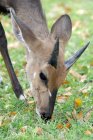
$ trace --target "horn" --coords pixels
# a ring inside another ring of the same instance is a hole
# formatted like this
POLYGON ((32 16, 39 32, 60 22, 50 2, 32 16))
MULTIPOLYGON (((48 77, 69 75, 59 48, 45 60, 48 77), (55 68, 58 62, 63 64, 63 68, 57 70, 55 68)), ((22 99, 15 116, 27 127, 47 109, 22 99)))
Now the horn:
POLYGON ((53 51, 51 55, 51 57, 48 63, 55 67, 56 69, 57 67, 57 63, 59 52, 59 39, 57 39, 57 41, 54 47, 53 51))
POLYGON ((90 42, 88 42, 88 43, 74 54, 69 60, 65 61, 65 65, 68 71, 70 68, 79 58, 87 48, 89 46, 90 42))

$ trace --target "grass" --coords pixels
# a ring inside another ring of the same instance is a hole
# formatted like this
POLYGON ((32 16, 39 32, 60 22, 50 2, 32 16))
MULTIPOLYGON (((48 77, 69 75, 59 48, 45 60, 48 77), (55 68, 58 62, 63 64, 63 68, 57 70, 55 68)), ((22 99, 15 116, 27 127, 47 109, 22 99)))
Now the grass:
MULTIPOLYGON (((0 126, 0 140, 57 140, 93 140, 93 112, 91 112, 90 116, 87 122, 80 119, 72 118, 72 113, 74 109, 76 110, 77 114, 81 112, 82 113, 81 117, 85 115, 89 109, 93 107, 93 48, 92 50, 93 42, 93 13, 92 15, 93 8, 93 4, 91 0, 81 0, 83 1, 77 0, 68 1, 56 0, 42 0, 45 11, 47 15, 48 23, 50 29, 53 23, 61 14, 68 13, 72 19, 73 25, 73 31, 72 36, 66 49, 65 55, 67 59, 70 56, 84 44, 89 41, 91 42, 90 46, 78 61, 73 67, 72 69, 82 75, 87 75, 85 82, 80 82, 80 80, 69 73, 67 77, 68 83, 59 89, 59 96, 65 93, 68 87, 71 87, 70 91, 72 94, 65 103, 60 103, 56 102, 55 108, 53 116, 53 120, 46 124, 36 115, 35 110, 35 106, 36 105, 32 104, 28 106, 23 102, 17 100, 13 92, 9 78, 1 54, 0 57, 0 74, 3 78, 3 83, 0 84, 0 123, 3 122, 0 126), (74 106, 76 98, 82 101, 82 105, 77 108, 74 106), (37 132, 37 127, 42 128, 42 134, 38 135, 37 132), (86 86, 86 93, 78 92, 86 86), (67 115, 72 119, 67 122, 67 115), (70 128, 69 126, 70 123, 70 128)), ((25 60, 25 52, 24 48, 20 44, 20 47, 8 49, 16 72, 24 91, 29 87, 26 77, 24 68, 25 60)), ((16 45, 16 40, 13 36, 11 28, 10 20, 6 17, 2 17, 2 21, 5 26, 6 33, 8 40, 10 46, 16 45)))

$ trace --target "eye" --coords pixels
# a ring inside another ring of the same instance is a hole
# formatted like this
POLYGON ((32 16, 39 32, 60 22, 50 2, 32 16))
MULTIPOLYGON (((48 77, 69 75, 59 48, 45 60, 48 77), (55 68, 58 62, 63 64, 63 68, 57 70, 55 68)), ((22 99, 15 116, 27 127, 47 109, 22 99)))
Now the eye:
POLYGON ((39 75, 41 80, 45 82, 46 85, 48 81, 48 80, 44 73, 42 72, 41 71, 40 75, 39 75))
POLYGON ((40 75, 40 79, 46 81, 47 79, 48 78, 44 75, 45 74, 41 72, 40 75))

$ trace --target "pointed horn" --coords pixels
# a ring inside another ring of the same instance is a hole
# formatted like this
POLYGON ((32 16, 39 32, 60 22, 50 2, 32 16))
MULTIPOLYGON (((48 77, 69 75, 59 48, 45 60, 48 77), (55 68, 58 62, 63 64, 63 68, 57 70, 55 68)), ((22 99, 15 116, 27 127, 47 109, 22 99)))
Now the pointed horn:
POLYGON ((51 57, 48 63, 55 67, 56 69, 57 67, 57 63, 59 52, 59 39, 57 39, 57 41, 54 47, 54 49, 51 55, 51 57))
POLYGON ((68 71, 70 68, 79 58, 87 48, 89 46, 90 42, 88 42, 88 43, 74 54, 69 60, 65 61, 65 65, 68 71))

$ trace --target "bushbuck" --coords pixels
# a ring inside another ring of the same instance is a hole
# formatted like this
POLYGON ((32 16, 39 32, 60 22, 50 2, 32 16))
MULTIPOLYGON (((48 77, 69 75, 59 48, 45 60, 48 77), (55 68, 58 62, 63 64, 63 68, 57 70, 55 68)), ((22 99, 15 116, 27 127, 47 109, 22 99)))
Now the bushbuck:
MULTIPOLYGON (((54 108, 57 93, 59 88, 63 83, 68 72, 71 66, 72 66, 85 50, 88 47, 89 43, 88 43, 78 51, 69 59, 66 62, 64 59, 64 53, 65 47, 67 43, 71 36, 72 29, 72 25, 70 17, 66 14, 61 16, 60 17, 53 25, 50 32, 49 32, 47 24, 45 15, 42 9, 42 6, 40 0, 0 0, 0 12, 3 13, 10 13, 13 29, 15 35, 19 41, 23 43, 26 49, 27 55, 27 64, 26 69, 28 80, 30 84, 31 92, 32 93, 36 103, 36 111, 39 116, 43 119, 47 120, 51 118, 54 108)), ((13 69, 12 65, 8 52, 7 45, 7 41, 2 24, 0 22, 0 50, 4 60, 10 77, 14 92, 17 97, 17 98, 25 100, 25 96, 24 96, 22 88, 17 78, 13 69)))

